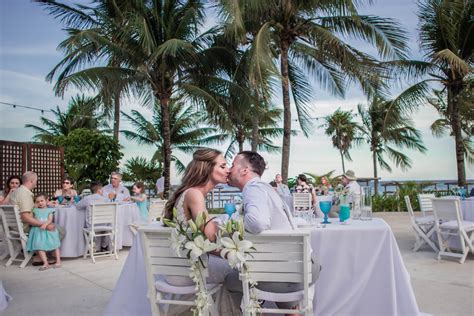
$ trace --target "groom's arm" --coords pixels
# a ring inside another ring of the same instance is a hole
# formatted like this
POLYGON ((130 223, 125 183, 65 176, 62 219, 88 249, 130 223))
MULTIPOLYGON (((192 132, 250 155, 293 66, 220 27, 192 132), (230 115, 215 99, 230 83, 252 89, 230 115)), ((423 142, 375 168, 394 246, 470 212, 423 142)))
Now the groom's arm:
POLYGON ((268 208, 268 203, 266 203, 267 193, 263 190, 257 186, 252 186, 247 189, 243 196, 245 213, 244 214, 244 221, 245 229, 251 233, 256 234, 269 229, 271 225, 270 216, 270 211, 268 208))

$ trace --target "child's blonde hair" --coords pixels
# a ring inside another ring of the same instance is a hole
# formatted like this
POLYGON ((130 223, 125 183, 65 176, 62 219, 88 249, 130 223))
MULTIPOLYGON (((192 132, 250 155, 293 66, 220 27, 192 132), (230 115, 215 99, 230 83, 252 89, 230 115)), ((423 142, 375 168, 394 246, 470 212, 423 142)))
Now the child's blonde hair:
POLYGON ((42 194, 37 194, 35 197, 34 201, 36 202, 37 199, 41 197, 43 197, 47 202, 48 200, 48 196, 46 194, 40 193, 42 194))

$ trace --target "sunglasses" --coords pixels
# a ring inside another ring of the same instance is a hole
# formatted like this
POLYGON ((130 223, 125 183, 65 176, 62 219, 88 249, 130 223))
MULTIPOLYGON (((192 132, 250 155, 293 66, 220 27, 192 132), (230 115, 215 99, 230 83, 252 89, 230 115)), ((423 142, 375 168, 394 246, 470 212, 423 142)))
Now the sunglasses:
POLYGON ((62 182, 65 184, 71 184, 71 182, 67 181, 62 182))

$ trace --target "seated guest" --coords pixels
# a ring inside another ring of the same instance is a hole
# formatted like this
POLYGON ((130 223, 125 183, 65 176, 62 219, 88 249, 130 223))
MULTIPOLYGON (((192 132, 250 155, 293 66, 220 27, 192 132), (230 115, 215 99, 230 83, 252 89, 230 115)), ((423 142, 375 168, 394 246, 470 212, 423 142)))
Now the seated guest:
POLYGON ((0 195, 0 205, 6 205, 10 204, 10 199, 11 195, 16 189, 20 187, 21 183, 21 178, 18 176, 13 175, 9 177, 5 185, 3 195, 0 195))
POLYGON ((73 189, 74 184, 74 180, 73 179, 69 177, 65 177, 62 184, 62 188, 57 190, 54 194, 54 197, 57 198, 61 196, 64 198, 63 204, 64 203, 66 203, 74 198, 74 196, 78 195, 76 191, 76 190, 73 189))
POLYGON ((324 175, 321 179, 321 183, 320 190, 319 189, 320 194, 325 195, 329 195, 331 192, 332 186, 329 181, 327 177, 325 176, 324 175))
POLYGON ((97 203, 101 203, 108 202, 108 199, 103 196, 103 188, 101 183, 99 182, 94 182, 90 184, 90 189, 92 193, 92 194, 84 197, 76 206, 77 210, 85 210, 86 212, 86 227, 90 227, 90 217, 91 205, 97 203))
POLYGON ((360 203, 361 193, 361 188, 359 184, 356 182, 357 178, 355 175, 354 171, 350 170, 348 170, 342 175, 341 180, 345 188, 348 189, 351 200, 350 202, 359 204, 360 203))
POLYGON ((281 175, 280 174, 276 174, 274 181, 276 183, 277 187, 277 193, 282 197, 283 197, 291 195, 290 191, 287 185, 283 183, 283 179, 281 175))
POLYGON ((112 172, 111 175, 111 183, 102 188, 103 193, 102 195, 112 201, 116 201, 121 202, 119 201, 129 200, 130 196, 129 190, 124 186, 121 183, 122 178, 122 174, 121 174, 117 172, 112 172))
POLYGON ((297 185, 295 191, 297 193, 311 193, 311 197, 313 207, 315 206, 317 202, 316 191, 312 184, 308 184, 307 176, 303 174, 299 174, 297 178, 297 185))

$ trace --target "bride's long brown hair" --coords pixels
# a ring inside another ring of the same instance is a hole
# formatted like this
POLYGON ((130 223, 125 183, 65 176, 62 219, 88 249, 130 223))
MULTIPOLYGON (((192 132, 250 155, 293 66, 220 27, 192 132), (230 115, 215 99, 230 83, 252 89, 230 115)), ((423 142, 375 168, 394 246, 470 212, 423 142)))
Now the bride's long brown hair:
POLYGON ((172 212, 176 202, 184 191, 192 187, 204 185, 209 179, 216 164, 216 158, 223 153, 214 149, 206 148, 204 149, 200 149, 194 152, 192 161, 188 165, 185 170, 181 185, 180 185, 166 204, 165 209, 165 218, 172 220, 173 218, 173 212, 172 212))

